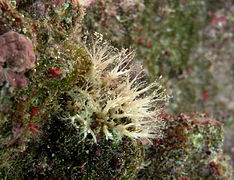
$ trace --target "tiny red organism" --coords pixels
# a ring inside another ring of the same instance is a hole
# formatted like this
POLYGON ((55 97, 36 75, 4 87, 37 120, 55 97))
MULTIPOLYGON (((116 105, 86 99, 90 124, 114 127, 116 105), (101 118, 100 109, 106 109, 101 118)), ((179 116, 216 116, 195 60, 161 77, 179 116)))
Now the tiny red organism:
POLYGON ((149 48, 153 47, 152 46, 152 43, 150 42, 149 42, 145 45, 149 48))
POLYGON ((39 126, 38 124, 28 124, 28 127, 31 133, 35 136, 37 136, 37 132, 38 133, 41 131, 37 129, 39 126))
POLYGON ((148 143, 149 141, 147 139, 143 138, 142 137, 141 142, 143 145, 149 144, 148 143))
POLYGON ((138 37, 137 43, 140 45, 144 44, 143 43, 143 38, 141 36, 139 39, 138 37))
POLYGON ((157 139, 153 139, 153 142, 154 146, 159 146, 160 145, 160 141, 157 139))
POLYGON ((166 49, 164 52, 164 55, 168 55, 169 53, 170 52, 166 49))
POLYGON ((215 26, 219 25, 217 26, 223 27, 225 25, 226 21, 226 16, 223 16, 217 17, 217 15, 213 13, 211 15, 212 20, 211 18, 211 25, 215 26))
POLYGON ((56 67, 51 67, 50 69, 49 67, 49 71, 52 75, 52 78, 61 78, 60 74, 63 72, 64 72, 64 70, 60 70, 55 68, 56 67))
POLYGON ((167 121, 169 121, 169 117, 170 118, 168 114, 162 113, 161 112, 158 116, 158 118, 161 118, 167 121))
POLYGON ((38 114, 38 111, 36 107, 32 107, 30 111, 31 116, 33 116, 38 114))
POLYGON ((209 98, 209 92, 207 91, 203 93, 202 94, 202 99, 205 100, 209 98))
POLYGON ((210 167, 214 168, 216 171, 218 176, 221 176, 222 175, 220 169, 219 165, 217 163, 213 161, 212 161, 209 163, 210 167))

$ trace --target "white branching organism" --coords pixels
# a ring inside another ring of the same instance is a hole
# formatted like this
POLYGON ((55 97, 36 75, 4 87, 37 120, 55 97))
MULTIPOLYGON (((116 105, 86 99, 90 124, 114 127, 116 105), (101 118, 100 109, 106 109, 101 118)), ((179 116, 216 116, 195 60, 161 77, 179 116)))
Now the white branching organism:
POLYGON ((134 140, 139 139, 143 139, 150 140, 154 138, 160 139, 163 135, 162 130, 165 125, 164 121, 157 116, 162 110, 161 106, 162 102, 168 101, 168 95, 158 81, 148 85, 145 81, 141 80, 142 70, 133 76, 133 72, 134 67, 132 64, 132 60, 135 54, 127 49, 123 49, 120 51, 113 47, 107 42, 102 40, 102 34, 95 33, 96 38, 95 38, 89 43, 85 47, 90 57, 92 64, 92 66, 89 72, 85 77, 85 82, 83 87, 73 87, 69 94, 74 101, 73 106, 75 110, 75 114, 66 117, 81 133, 85 139, 89 133, 91 134, 95 142, 97 142, 97 135, 101 134, 108 140, 113 140, 120 141, 125 136, 129 137, 134 140))

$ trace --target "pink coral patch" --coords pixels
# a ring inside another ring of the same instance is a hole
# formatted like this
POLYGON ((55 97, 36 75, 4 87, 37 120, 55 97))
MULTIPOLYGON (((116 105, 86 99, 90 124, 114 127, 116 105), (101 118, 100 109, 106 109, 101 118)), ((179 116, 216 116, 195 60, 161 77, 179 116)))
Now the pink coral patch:
POLYGON ((35 58, 35 54, 34 54, 32 42, 25 36, 16 32, 11 31, 4 34, 0 36, 0 85, 2 85, 4 81, 7 81, 10 85, 14 87, 21 88, 27 86, 28 82, 27 78, 23 74, 34 66, 35 58))
POLYGON ((20 73, 14 72, 10 70, 7 70, 5 73, 6 79, 10 85, 14 87, 21 88, 27 86, 28 82, 27 78, 24 75, 24 73, 20 73))
POLYGON ((212 20, 211 21, 211 25, 215 26, 219 25, 217 26, 223 27, 226 23, 226 16, 222 16, 218 17, 216 14, 212 13, 211 16, 212 20))
POLYGON ((0 62, 2 63, 7 62, 9 68, 13 71, 18 72, 22 72, 30 69, 33 67, 35 60, 35 55, 33 49, 32 42, 25 36, 21 34, 19 34, 15 32, 9 32, 0 36, 0 62))

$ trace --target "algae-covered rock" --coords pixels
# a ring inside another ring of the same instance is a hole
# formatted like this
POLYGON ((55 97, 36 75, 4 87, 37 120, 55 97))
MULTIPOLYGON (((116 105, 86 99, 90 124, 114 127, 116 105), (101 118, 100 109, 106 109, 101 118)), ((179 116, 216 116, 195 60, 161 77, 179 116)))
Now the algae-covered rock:
MULTIPOLYGON (((231 180, 231 167, 227 164, 228 158, 222 154, 223 133, 222 124, 202 114, 196 114, 172 116, 162 112, 163 106, 168 99, 167 91, 157 79, 153 84, 148 84, 141 67, 133 64, 133 52, 127 49, 118 50, 102 39, 102 35, 95 33, 97 37, 96 41, 91 34, 83 32, 88 29, 92 32, 96 28, 104 33, 104 36, 116 42, 117 46, 130 44, 134 35, 130 37, 129 32, 133 31, 141 33, 138 26, 138 17, 143 16, 144 5, 143 1, 90 1, 68 0, 20 0, 14 1, 0 0, 0 94, 0 178, 5 179, 149 179, 174 179, 178 180, 201 179, 223 179, 231 180), (92 16, 87 17, 85 24, 81 24, 85 14, 85 6, 92 16), (4 43, 9 37, 14 39, 8 43, 4 43), (101 10, 105 6, 105 14, 101 10)), ((151 41, 135 38, 138 44, 149 50, 155 46, 151 41)))
MULTIPOLYGON (((1 13, 2 20, 7 20, 5 24, 0 26, 4 37, 10 33, 30 38, 36 54, 36 66, 26 74, 29 81, 26 87, 17 90, 12 94, 2 94, 1 98, 2 106, 7 107, 0 115, 2 120, 0 126, 1 131, 0 158, 1 178, 20 179, 51 178, 89 178, 93 179, 111 178, 118 179, 135 177, 144 156, 144 152, 139 140, 141 136, 147 138, 160 135, 160 131, 163 124, 158 123, 156 118, 152 128, 148 125, 157 113, 156 108, 151 110, 151 102, 162 97, 163 93, 154 96, 161 87, 149 96, 145 93, 157 84, 153 84, 148 87, 144 84, 137 86, 135 78, 131 76, 129 65, 132 58, 125 49, 124 52, 116 50, 104 41, 97 44, 92 41, 89 52, 87 47, 80 44, 74 44, 73 34, 78 30, 76 23, 83 14, 78 11, 79 7, 74 7, 70 1, 58 2, 56 7, 49 1, 18 1, 14 4, 7 1, 1 1, 1 9, 5 12, 1 13), (87 119, 79 119, 73 124, 68 120, 71 115, 89 117, 88 111, 92 105, 89 97, 98 102, 100 107, 100 113, 91 108, 93 114, 87 119), (113 85, 114 81, 122 83, 122 87, 133 93, 129 100, 125 92, 113 85), (93 140, 91 130, 97 129, 94 125, 97 119, 101 119, 93 140), (21 17, 17 24, 13 23, 12 15, 21 17), (123 92, 118 99, 115 91, 123 92), (128 104, 133 107, 133 112, 127 108, 128 104), (111 119, 112 115, 124 116, 111 119), (115 135, 114 139, 110 138, 111 132, 115 135), (83 91, 87 91, 88 97, 84 96, 83 91), (107 96, 110 90, 115 94, 107 96), (97 96, 92 92, 96 87, 97 96), (78 103, 83 103, 79 110, 78 103), (112 123, 116 123, 116 131, 112 123), (94 116, 100 114, 102 118, 94 116), (102 95, 104 100, 97 95, 102 95), (124 104, 119 102, 124 99, 124 104), (152 132, 158 127, 158 131, 152 132), (98 52, 89 53, 94 50, 98 52), (93 87, 89 86, 93 82, 93 87)), ((9 71, 8 80, 12 83, 13 78, 17 79, 14 73, 9 71)), ((4 51, 8 52, 12 49, 7 46, 4 51)), ((30 54, 22 53, 26 56, 30 54)))
POLYGON ((25 36, 12 31, 11 31, 0 36, 0 65, 5 68, 2 72, 1 81, 0 79, 1 84, 5 81, 7 81, 11 86, 21 88, 26 86, 27 84, 27 79, 24 75, 25 72, 33 68, 35 60, 35 54, 33 50, 33 46, 31 41, 25 36))
POLYGON ((90 136, 84 141, 82 136, 80 136, 76 128, 72 127, 63 121, 58 119, 55 116, 50 119, 43 129, 44 134, 40 141, 32 142, 28 144, 28 148, 24 151, 19 153, 15 158, 15 161, 5 170, 6 174, 3 176, 13 179, 43 179, 47 178, 60 179, 117 179, 134 178, 141 164, 144 151, 141 144, 132 142, 129 138, 124 139, 121 143, 117 143, 103 139, 104 138, 99 137, 98 143, 93 143, 91 136, 90 136))
POLYGON ((222 154, 223 134, 222 124, 219 122, 211 119, 204 114, 198 113, 192 113, 189 115, 181 114, 177 116, 173 116, 165 114, 160 115, 167 120, 168 127, 165 133, 166 138, 159 141, 155 139, 155 144, 146 151, 146 158, 152 162, 146 170, 141 170, 138 176, 141 179, 148 179, 149 176, 153 179, 181 179, 185 178, 190 179, 225 179, 230 180, 232 176, 232 172, 231 167, 228 163, 228 158, 222 154))

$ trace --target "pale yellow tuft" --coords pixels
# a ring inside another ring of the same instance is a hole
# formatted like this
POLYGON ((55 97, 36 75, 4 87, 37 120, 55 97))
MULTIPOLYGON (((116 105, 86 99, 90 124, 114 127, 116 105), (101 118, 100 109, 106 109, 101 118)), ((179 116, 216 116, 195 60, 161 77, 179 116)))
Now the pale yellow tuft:
POLYGON ((96 39, 86 46, 87 53, 89 54, 92 64, 89 74, 85 77, 86 83, 82 88, 77 86, 72 89, 69 94, 74 99, 76 106, 76 114, 67 117, 70 121, 84 136, 85 139, 89 133, 91 134, 95 142, 97 142, 97 135, 101 133, 107 139, 115 140, 119 141, 125 136, 129 137, 134 140, 143 138, 149 140, 155 138, 159 139, 163 135, 162 130, 165 126, 164 121, 157 117, 161 110, 161 103, 167 101, 168 97, 159 82, 157 82, 147 85, 148 84, 140 79, 142 71, 137 74, 133 77, 131 73, 133 69, 131 62, 135 54, 126 49, 118 50, 109 45, 110 44, 102 40, 102 35, 96 34, 96 39))

